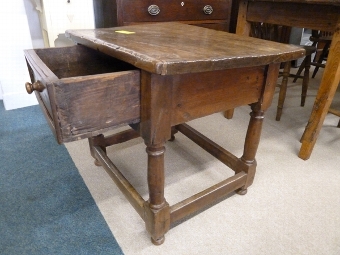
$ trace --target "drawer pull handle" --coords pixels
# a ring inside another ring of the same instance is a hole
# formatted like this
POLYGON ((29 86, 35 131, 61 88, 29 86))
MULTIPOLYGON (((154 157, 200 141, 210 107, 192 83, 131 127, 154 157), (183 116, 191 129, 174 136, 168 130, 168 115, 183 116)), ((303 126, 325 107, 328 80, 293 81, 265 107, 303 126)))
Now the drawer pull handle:
POLYGON ((159 14, 160 10, 158 6, 156 5, 150 5, 148 8, 148 10, 149 14, 154 16, 159 14))
POLYGON ((208 5, 206 5, 205 7, 204 5, 203 12, 207 15, 209 15, 213 13, 213 9, 212 6, 208 5))
POLYGON ((41 92, 45 89, 45 86, 39 81, 37 81, 32 84, 28 82, 25 83, 26 90, 28 94, 34 93, 32 92, 35 91, 35 90, 41 92))

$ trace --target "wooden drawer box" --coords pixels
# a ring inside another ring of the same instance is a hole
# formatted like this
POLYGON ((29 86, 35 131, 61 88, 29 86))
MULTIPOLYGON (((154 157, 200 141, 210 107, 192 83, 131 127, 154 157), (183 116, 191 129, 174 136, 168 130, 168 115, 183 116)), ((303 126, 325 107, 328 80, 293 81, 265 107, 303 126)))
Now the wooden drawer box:
POLYGON ((70 47, 38 49, 24 51, 32 83, 26 83, 26 89, 30 94, 34 90, 45 115, 56 138, 59 143, 67 142, 89 137, 102 133, 114 127, 139 122, 140 114, 140 71, 126 63, 80 45, 70 47))
POLYGON ((148 0, 94 0, 95 24, 97 28, 120 26, 146 22, 160 22, 179 21, 185 23, 221 30, 228 31, 229 27, 232 0, 148 0))

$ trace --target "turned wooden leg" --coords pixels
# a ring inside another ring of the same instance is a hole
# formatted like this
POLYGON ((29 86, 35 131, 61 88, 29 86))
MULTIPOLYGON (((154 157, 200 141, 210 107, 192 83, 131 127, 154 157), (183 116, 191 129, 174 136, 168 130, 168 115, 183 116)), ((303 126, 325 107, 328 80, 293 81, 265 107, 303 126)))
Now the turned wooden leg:
POLYGON ((328 112, 331 103, 333 99, 340 81, 340 61, 339 57, 340 47, 340 17, 338 20, 336 32, 333 34, 333 38, 329 53, 324 71, 318 91, 310 117, 307 125, 301 139, 302 144, 299 153, 299 157, 304 160, 307 160, 311 154, 324 121, 325 117, 328 112))
POLYGON ((252 183, 254 179, 256 168, 256 162, 255 157, 258 147, 260 139, 262 127, 264 116, 264 110, 256 110, 257 104, 253 104, 252 107, 252 111, 250 115, 250 120, 246 136, 243 154, 240 160, 249 166, 248 171, 248 177, 245 186, 236 191, 238 194, 242 195, 246 194, 248 188, 252 183))
POLYGON ((282 114, 282 111, 286 95, 288 79, 290 71, 291 66, 291 62, 289 61, 285 63, 283 72, 283 76, 282 81, 280 87, 278 103, 277 109, 276 120, 279 122, 282 114))
POLYGON ((322 63, 323 61, 326 57, 328 53, 328 50, 330 46, 331 42, 326 42, 318 59, 317 62, 314 62, 315 67, 312 75, 312 78, 315 78, 316 75, 320 66, 321 66, 325 67, 324 66, 322 63))
MULTIPOLYGON (((302 72, 302 71, 305 67, 306 57, 305 58, 301 64, 296 74, 295 75, 294 80, 293 78, 293 83, 295 83, 300 76, 302 72)), ((310 66, 310 63, 309 64, 310 66)))
POLYGON ((303 79, 302 86, 301 100, 301 104, 299 105, 303 106, 305 105, 305 101, 307 93, 309 82, 309 76, 311 61, 311 55, 309 55, 304 58, 305 63, 305 67, 303 79))
POLYGON ((93 149, 94 146, 98 146, 106 153, 105 139, 104 135, 100 134, 100 135, 88 138, 90 149, 91 156, 95 159, 94 162, 95 165, 97 166, 101 166, 101 164, 96 158, 93 149))
POLYGON ((164 156, 165 148, 162 144, 158 146, 147 146, 146 151, 148 155, 148 179, 149 197, 149 201, 145 205, 145 220, 146 228, 150 234, 152 243, 156 245, 159 245, 163 243, 165 239, 164 234, 169 230, 170 226, 170 210, 169 205, 166 201, 164 197, 164 182, 165 178, 164 173, 164 156))

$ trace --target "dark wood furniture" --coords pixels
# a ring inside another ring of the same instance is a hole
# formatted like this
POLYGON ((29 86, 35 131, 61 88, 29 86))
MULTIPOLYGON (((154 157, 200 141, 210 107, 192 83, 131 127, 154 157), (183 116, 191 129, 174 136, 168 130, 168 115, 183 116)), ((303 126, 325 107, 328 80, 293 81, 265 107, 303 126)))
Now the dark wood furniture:
POLYGON ((299 153, 299 157, 306 160, 310 157, 318 136, 340 80, 340 0, 241 0, 239 10, 236 33, 240 35, 244 35, 248 36, 250 32, 251 22, 262 22, 282 25, 294 27, 301 27, 330 32, 334 32, 327 61, 322 79, 308 123, 301 139, 302 145, 299 153))
MULTIPOLYGON (((302 85, 301 100, 301 106, 304 106, 309 82, 309 71, 311 63, 311 56, 317 49, 313 46, 298 45, 306 50, 306 55, 304 59, 302 65, 305 67, 300 71, 304 70, 304 75, 300 77, 300 73, 295 75, 290 73, 291 65, 291 61, 286 62, 281 64, 281 68, 283 65, 283 70, 279 76, 282 76, 282 80, 280 84, 278 84, 279 88, 279 95, 277 107, 276 120, 280 121, 285 100, 288 82, 289 77, 295 77, 294 82, 298 77, 303 79, 302 85)), ((260 22, 252 22, 251 27, 250 36, 257 38, 284 43, 289 43, 289 40, 291 31, 291 27, 279 25, 260 22)), ((232 118, 233 114, 233 109, 229 109, 225 114, 228 119, 232 118)))
POLYGON ((239 5, 239 1, 241 0, 232 0, 232 3, 230 17, 230 25, 229 32, 234 33, 236 32, 237 20, 239 5))
POLYGON ((151 1, 139 0, 94 0, 93 2, 95 18, 95 24, 96 28, 106 28, 141 23, 160 22, 179 21, 183 23, 201 26, 218 30, 229 31, 230 21, 230 17, 232 0, 155 0, 151 1))
POLYGON ((310 71, 311 61, 312 54, 317 50, 314 46, 308 46, 303 45, 299 46, 301 47, 306 51, 306 55, 301 65, 303 65, 303 69, 300 71, 304 70, 304 72, 303 76, 300 76, 300 73, 295 74, 295 75, 290 73, 291 65, 291 61, 286 62, 283 69, 282 76, 282 81, 280 85, 279 96, 276 117, 276 121, 280 121, 282 113, 284 102, 285 101, 288 82, 288 78, 292 76, 293 77, 295 77, 293 81, 294 83, 298 78, 302 78, 302 79, 301 101, 300 106, 304 106, 305 104, 309 82, 310 71))
POLYGON ((29 92, 35 91, 59 142, 89 137, 90 149, 97 165, 102 165, 144 221, 154 244, 161 244, 167 231, 182 219, 235 191, 244 195, 254 179, 256 167, 255 156, 259 142, 264 113, 271 103, 276 83, 280 63, 303 56, 304 51, 296 47, 237 35, 179 23, 155 23, 122 27, 90 30, 66 31, 69 37, 80 45, 69 48, 36 50, 30 50, 25 52, 33 84, 27 84, 29 92), (169 140, 174 140, 175 132, 181 132, 234 171, 235 175, 176 204, 170 206, 165 199, 164 188, 164 163, 165 143, 169 140), (185 123, 194 119, 235 107, 250 104, 251 116, 245 140, 243 155, 239 158, 215 143, 185 123), (146 177, 149 189, 149 198, 146 202, 106 155, 106 147, 129 140, 139 136, 144 139, 148 160, 147 173, 146 177), (131 129, 105 138, 101 133, 109 128, 129 124, 131 129), (120 67, 122 61, 132 65, 120 67))
POLYGON ((317 53, 314 58, 313 62, 310 65, 315 66, 312 76, 313 79, 317 73, 319 68, 325 68, 325 64, 323 62, 327 60, 328 52, 329 54, 329 49, 332 39, 332 35, 333 33, 321 31, 312 30, 312 35, 310 38, 311 42, 312 40, 314 45, 315 43, 317 47, 317 53))

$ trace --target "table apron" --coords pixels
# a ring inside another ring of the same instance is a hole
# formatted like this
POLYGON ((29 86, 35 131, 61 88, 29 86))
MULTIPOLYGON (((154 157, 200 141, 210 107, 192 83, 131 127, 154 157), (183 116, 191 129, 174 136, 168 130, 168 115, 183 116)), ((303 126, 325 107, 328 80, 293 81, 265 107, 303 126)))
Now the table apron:
POLYGON ((231 69, 193 74, 188 74, 175 76, 173 82, 172 94, 171 125, 175 125, 218 112, 234 108, 238 106, 254 103, 259 101, 265 81, 266 70, 264 66, 259 67, 252 67, 231 69))
POLYGON ((293 27, 299 27, 325 31, 334 32, 340 13, 340 6, 323 5, 313 4, 290 3, 286 2, 248 2, 247 21, 256 22, 260 22, 283 25, 293 27))

